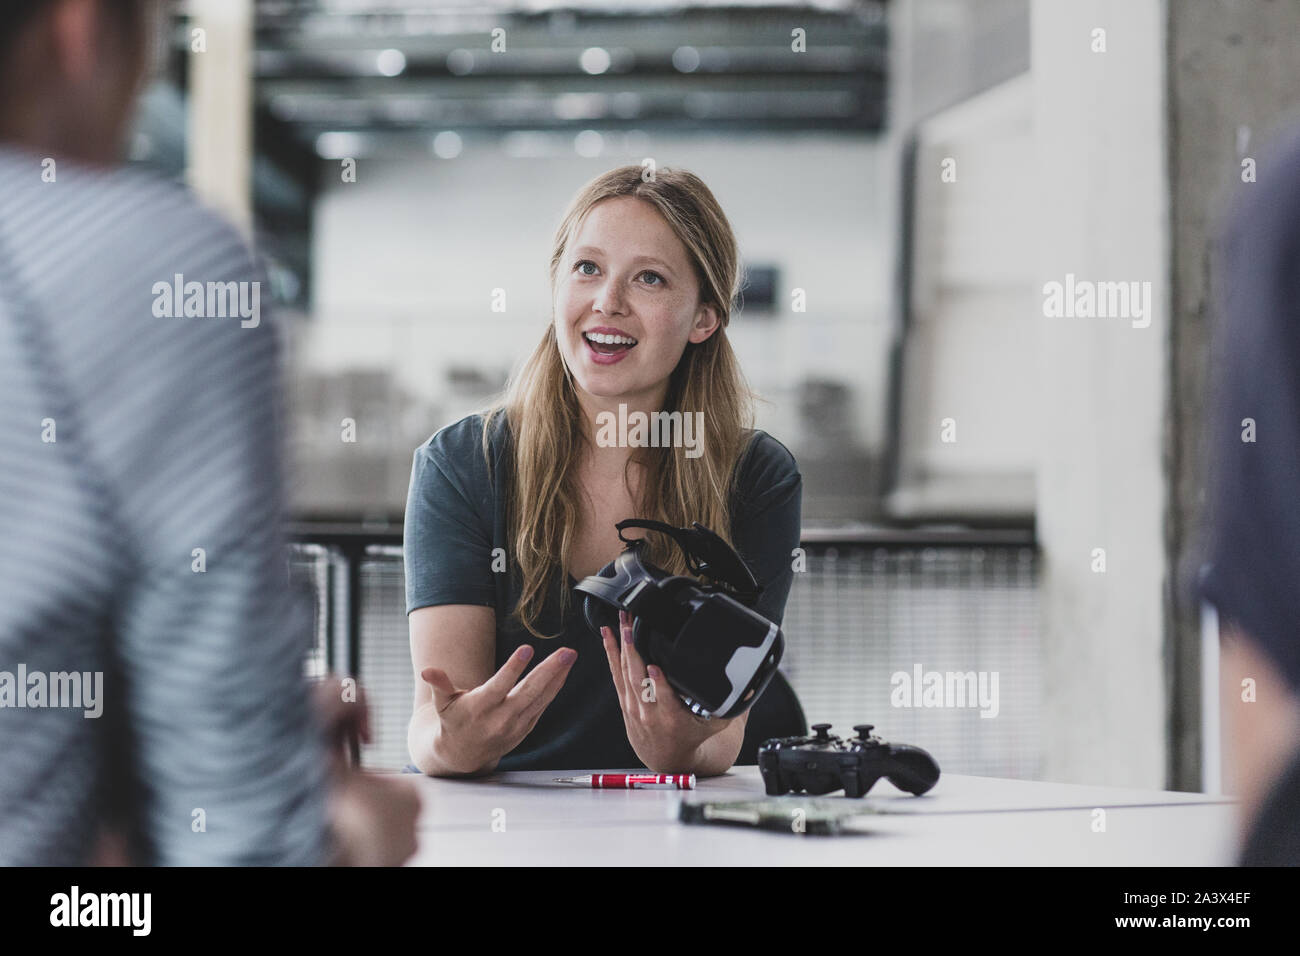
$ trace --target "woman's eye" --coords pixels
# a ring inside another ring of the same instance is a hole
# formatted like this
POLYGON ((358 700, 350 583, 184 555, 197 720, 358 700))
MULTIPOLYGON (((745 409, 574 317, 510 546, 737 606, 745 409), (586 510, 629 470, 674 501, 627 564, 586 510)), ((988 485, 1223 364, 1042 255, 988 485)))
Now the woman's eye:
POLYGON ((594 275, 594 271, 583 271, 585 266, 590 266, 594 270, 596 268, 594 264, 588 260, 582 260, 577 263, 575 269, 577 271, 581 274, 587 276, 594 275))
POLYGON ((661 285, 663 281, 662 277, 656 273, 648 271, 641 274, 648 279, 652 277, 655 281, 647 283, 651 285, 661 285))

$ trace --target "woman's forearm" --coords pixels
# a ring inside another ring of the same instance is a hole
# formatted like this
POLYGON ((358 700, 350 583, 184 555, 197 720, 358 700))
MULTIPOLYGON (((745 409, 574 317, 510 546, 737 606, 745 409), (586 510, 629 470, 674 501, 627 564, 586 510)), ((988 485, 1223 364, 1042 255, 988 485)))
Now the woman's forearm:
POLYGON ((691 771, 700 776, 712 776, 725 773, 733 766, 743 744, 745 720, 738 719, 732 721, 721 731, 711 736, 696 748, 695 768, 691 771))
POLYGON ((732 720, 698 744, 687 743, 680 751, 669 753, 652 761, 657 765, 647 768, 657 773, 692 773, 702 777, 719 775, 728 771, 733 765, 743 744, 744 720, 732 720))
POLYGON ((447 754, 446 738, 441 734, 441 725, 433 702, 428 702, 415 710, 408 726, 408 750, 415 766, 428 776, 468 776, 491 772, 499 761, 499 756, 477 766, 467 768, 447 754))

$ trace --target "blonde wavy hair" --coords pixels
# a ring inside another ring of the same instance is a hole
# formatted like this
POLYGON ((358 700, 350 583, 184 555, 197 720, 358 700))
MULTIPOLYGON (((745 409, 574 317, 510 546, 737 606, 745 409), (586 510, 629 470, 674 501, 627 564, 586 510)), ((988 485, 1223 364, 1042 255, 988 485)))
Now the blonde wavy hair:
MULTIPOLYGON (((591 209, 602 200, 629 195, 652 204, 686 248, 700 284, 699 305, 712 305, 720 318, 719 328, 703 343, 689 343, 670 378, 663 412, 703 412, 705 440, 699 457, 687 458, 681 447, 634 450, 632 459, 646 467, 637 516, 684 527, 697 520, 731 542, 730 497, 735 479, 735 466, 753 428, 755 394, 748 388, 725 332, 741 283, 738 248, 731 226, 711 191, 697 176, 685 170, 661 168, 645 179, 641 165, 628 165, 606 172, 585 185, 571 202, 555 233, 549 270, 553 302, 568 245, 591 209)), ((522 578, 521 598, 511 617, 539 639, 560 636, 541 634, 535 627, 554 579, 567 573, 564 560, 576 538, 582 510, 575 474, 582 445, 591 441, 577 398, 576 386, 559 350, 553 316, 540 342, 508 383, 502 397, 484 410, 483 450, 491 469, 489 436, 498 417, 505 416, 511 437, 513 474, 507 484, 507 528, 515 572, 522 578)), ((679 549, 661 534, 648 533, 647 558, 674 575, 688 573, 679 549)), ((561 614, 565 613, 573 597, 562 587, 561 614)))

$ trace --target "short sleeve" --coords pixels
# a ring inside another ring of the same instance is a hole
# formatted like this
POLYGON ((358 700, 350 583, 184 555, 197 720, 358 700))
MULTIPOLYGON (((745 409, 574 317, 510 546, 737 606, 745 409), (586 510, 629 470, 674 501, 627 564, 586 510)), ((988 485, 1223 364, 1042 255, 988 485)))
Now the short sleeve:
POLYGON ((1258 183, 1245 187, 1244 200, 1235 207, 1222 238, 1218 274, 1220 323, 1216 331, 1213 394, 1207 449, 1210 475, 1209 548, 1200 580, 1200 595, 1215 606, 1224 621, 1242 628, 1274 661, 1291 687, 1300 689, 1300 531, 1300 351, 1300 136, 1295 136, 1264 170, 1258 183))
POLYGON ((773 622, 781 624, 793 579, 793 552, 799 546, 801 531, 802 478, 793 455, 775 438, 761 431, 756 434, 740 467, 737 506, 733 521, 733 536, 737 549, 750 567, 762 589, 755 610, 773 622))
POLYGON ((485 513, 481 496, 489 487, 486 474, 473 474, 473 464, 483 456, 467 441, 457 444, 447 440, 445 430, 415 451, 404 520, 404 553, 407 614, 420 607, 451 604, 495 605, 495 590, 492 571, 492 512, 485 513))

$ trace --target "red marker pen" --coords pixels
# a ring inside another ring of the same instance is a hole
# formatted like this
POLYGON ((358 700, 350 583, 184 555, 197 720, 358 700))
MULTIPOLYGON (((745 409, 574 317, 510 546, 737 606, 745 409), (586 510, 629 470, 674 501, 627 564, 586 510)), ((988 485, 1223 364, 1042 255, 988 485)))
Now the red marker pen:
POLYGON ((695 789, 695 774, 641 774, 609 773, 588 775, 577 777, 554 778, 554 782, 581 785, 596 789, 695 789))

